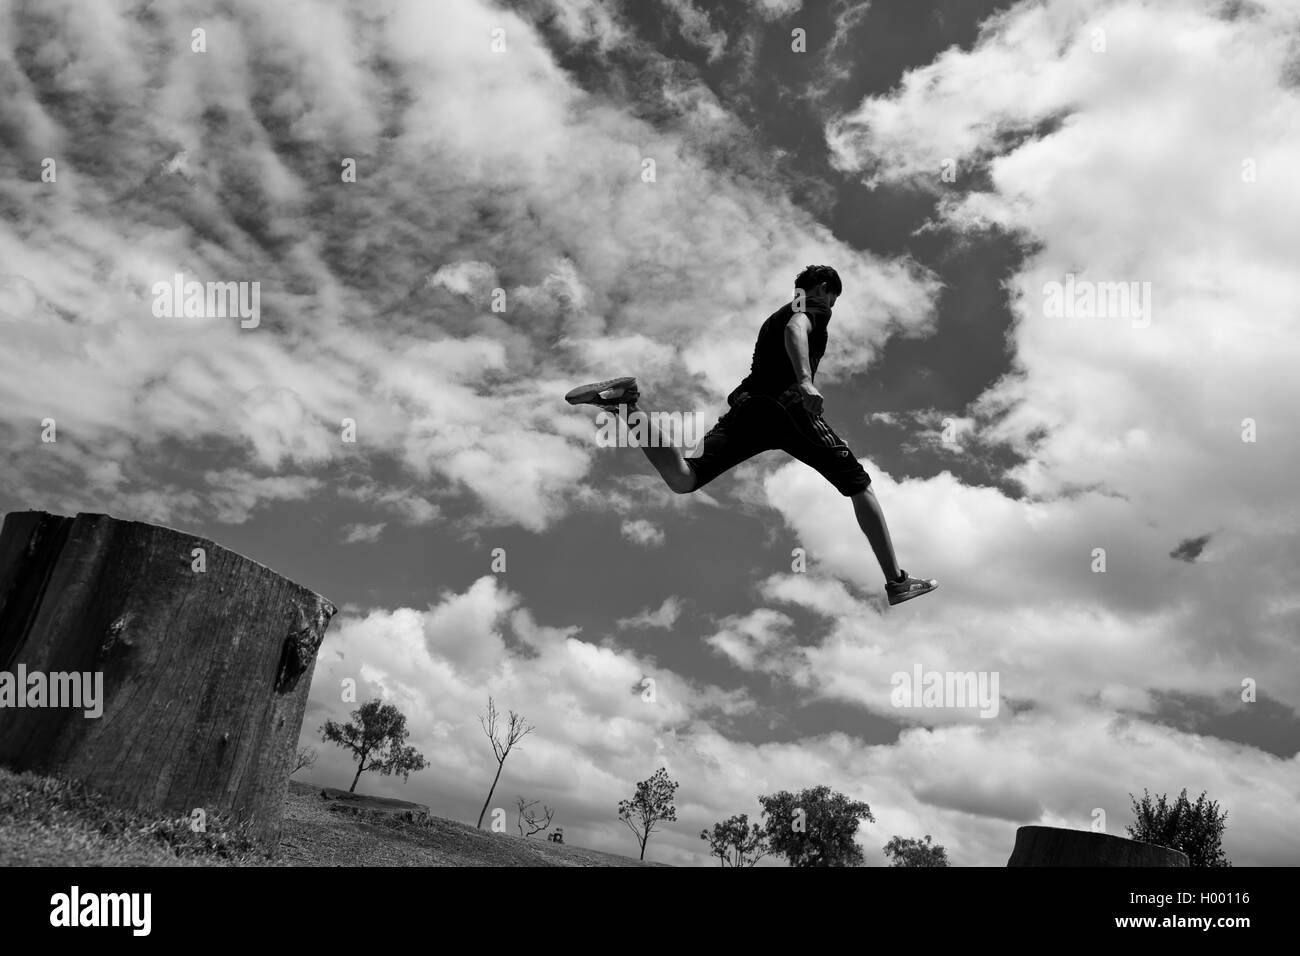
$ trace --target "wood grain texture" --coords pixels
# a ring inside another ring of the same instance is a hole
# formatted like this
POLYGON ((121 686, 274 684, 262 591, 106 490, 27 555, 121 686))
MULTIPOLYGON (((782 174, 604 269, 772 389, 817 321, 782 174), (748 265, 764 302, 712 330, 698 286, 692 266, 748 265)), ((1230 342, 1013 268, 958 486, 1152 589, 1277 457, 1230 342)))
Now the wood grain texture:
POLYGON ((205 539, 163 527, 83 513, 73 518, 38 512, 8 514, 0 534, 0 671, 103 672, 103 715, 89 718, 79 708, 0 708, 0 764, 81 780, 125 803, 183 814, 202 807, 207 813, 226 812, 252 822, 264 840, 278 841, 285 795, 317 651, 336 608, 331 603, 260 564, 205 539), (195 548, 206 551, 206 572, 193 571, 195 548))
POLYGON ((1015 846, 1007 865, 1011 867, 1034 866, 1074 867, 1081 866, 1116 866, 1139 867, 1162 866, 1189 866, 1188 857, 1181 851, 1097 832, 1040 826, 1021 826, 1017 831, 1015 846))

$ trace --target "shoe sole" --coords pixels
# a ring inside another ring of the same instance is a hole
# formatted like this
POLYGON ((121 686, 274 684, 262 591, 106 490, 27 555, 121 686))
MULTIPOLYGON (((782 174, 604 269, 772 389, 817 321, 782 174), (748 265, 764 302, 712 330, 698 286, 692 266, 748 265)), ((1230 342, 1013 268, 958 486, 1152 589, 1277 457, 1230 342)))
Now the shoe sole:
POLYGON ((598 398, 600 393, 608 389, 621 386, 625 387, 635 382, 635 377, 622 377, 604 381, 580 386, 567 392, 564 399, 570 404, 575 405, 591 403, 598 398))
POLYGON ((938 588, 938 584, 936 583, 922 590, 916 590, 908 592, 902 596, 887 595, 889 606, 896 606, 918 597, 923 596, 932 592, 938 588))

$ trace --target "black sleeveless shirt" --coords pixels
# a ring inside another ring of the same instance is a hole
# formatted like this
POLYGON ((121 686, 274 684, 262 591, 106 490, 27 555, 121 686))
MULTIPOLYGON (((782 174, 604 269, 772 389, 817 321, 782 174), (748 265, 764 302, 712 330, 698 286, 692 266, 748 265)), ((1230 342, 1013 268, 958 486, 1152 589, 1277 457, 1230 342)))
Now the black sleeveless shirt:
MULTIPOLYGON (((798 377, 785 346, 784 331, 795 312, 793 303, 787 303, 767 318, 759 330, 749 374, 728 398, 729 404, 734 404, 732 397, 742 392, 776 396, 798 382, 798 377)), ((808 336, 810 370, 814 377, 826 348, 831 309, 824 298, 806 296, 803 311, 807 314, 811 324, 808 336)))

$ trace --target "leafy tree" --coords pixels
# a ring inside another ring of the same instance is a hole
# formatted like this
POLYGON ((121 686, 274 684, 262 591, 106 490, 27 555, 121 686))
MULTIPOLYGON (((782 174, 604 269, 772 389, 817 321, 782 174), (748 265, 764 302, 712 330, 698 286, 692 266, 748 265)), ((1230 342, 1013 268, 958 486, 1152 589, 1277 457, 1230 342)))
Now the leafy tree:
POLYGON ((711 831, 707 829, 701 831, 701 839, 709 841, 710 855, 719 857, 721 866, 752 867, 769 851, 767 838, 760 823, 749 824, 747 814, 740 814, 714 825, 711 831))
POLYGON ((491 743, 494 756, 497 762, 497 770, 475 827, 481 827, 483 819, 509 753, 522 738, 535 730, 534 726, 528 725, 525 718, 511 709, 508 714, 508 721, 503 733, 498 733, 498 722, 500 715, 496 709, 493 698, 489 697, 488 707, 484 715, 480 717, 480 722, 491 743))
POLYGON ((792 867, 834 867, 863 865, 864 854, 854 839, 860 820, 875 821, 868 804, 831 791, 828 786, 820 785, 795 794, 785 791, 758 798, 766 818, 765 831, 772 852, 786 857, 792 867))
POLYGON ((1227 815, 1226 811, 1221 811, 1217 802, 1208 800, 1204 790, 1195 803, 1190 802, 1185 787, 1171 806, 1165 793, 1154 799, 1146 789, 1140 801, 1129 793, 1136 822, 1126 828, 1131 839, 1175 849, 1187 854, 1191 867, 1231 867, 1222 849, 1221 842, 1227 815))
POLYGON ((661 767, 648 779, 637 783, 633 799, 620 801, 617 814, 633 832, 640 846, 640 859, 644 860, 645 848, 651 833, 659 822, 675 822, 677 818, 673 796, 680 785, 670 779, 665 768, 661 767))
POLYGON ((892 867, 945 867, 949 866, 945 848, 941 845, 932 843, 932 837, 926 834, 924 840, 903 838, 896 835, 884 846, 884 852, 892 867))
POLYGON ((295 765, 290 775, 296 774, 299 770, 311 768, 315 763, 318 757, 318 753, 315 748, 302 746, 297 749, 295 757, 295 765))
POLYGON ((427 764, 425 758, 413 747, 404 745, 409 733, 406 727, 406 717, 393 705, 385 705, 378 698, 362 704, 352 715, 352 720, 343 725, 328 719, 321 729, 323 739, 340 745, 352 751, 359 765, 348 792, 353 792, 361 773, 375 769, 384 775, 400 774, 407 781, 410 773, 424 769, 427 764))

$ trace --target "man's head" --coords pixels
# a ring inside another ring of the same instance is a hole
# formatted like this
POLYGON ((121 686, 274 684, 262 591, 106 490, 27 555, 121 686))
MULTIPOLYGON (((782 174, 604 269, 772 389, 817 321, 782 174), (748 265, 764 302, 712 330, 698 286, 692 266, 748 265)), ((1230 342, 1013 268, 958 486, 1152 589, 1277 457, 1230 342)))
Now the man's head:
POLYGON ((796 289, 803 289, 808 296, 815 296, 825 299, 829 306, 833 307, 838 296, 842 291, 842 285, 839 275, 833 267, 822 265, 809 265, 796 276, 795 285, 796 289))

